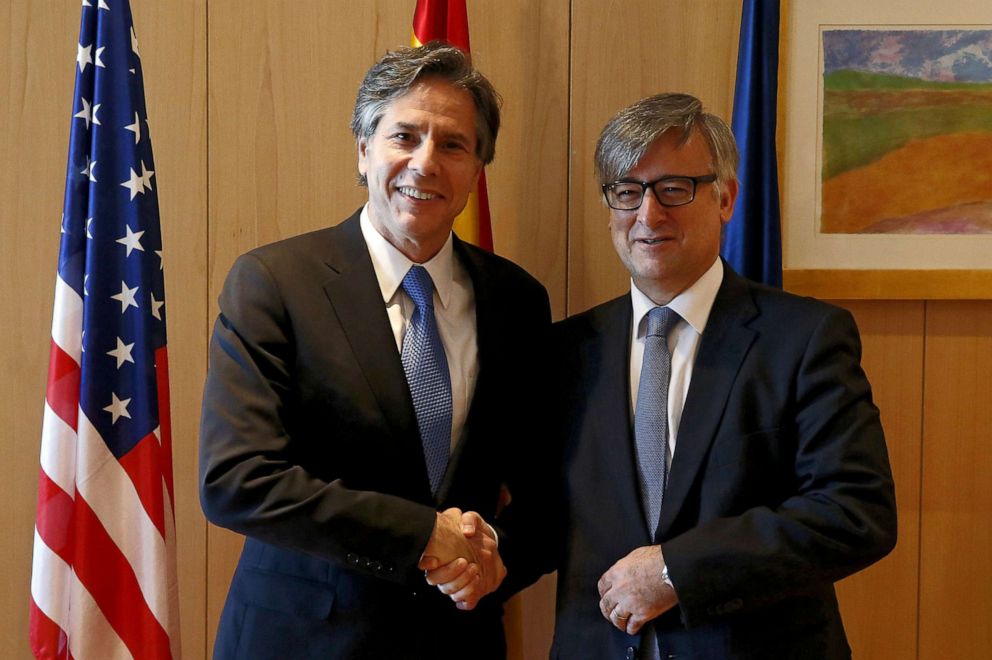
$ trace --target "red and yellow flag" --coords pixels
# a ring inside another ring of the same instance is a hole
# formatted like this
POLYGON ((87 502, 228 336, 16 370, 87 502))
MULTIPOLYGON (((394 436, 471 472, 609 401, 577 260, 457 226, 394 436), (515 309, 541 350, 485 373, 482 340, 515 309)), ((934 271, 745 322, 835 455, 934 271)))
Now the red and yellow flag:
MULTIPOLYGON (((433 40, 444 41, 470 54, 470 48, 466 0, 417 0, 413 21, 412 45, 416 47, 433 40)), ((489 251, 493 250, 492 234, 485 173, 484 169, 479 178, 477 189, 470 196, 465 208, 455 220, 454 230, 460 238, 489 251)))

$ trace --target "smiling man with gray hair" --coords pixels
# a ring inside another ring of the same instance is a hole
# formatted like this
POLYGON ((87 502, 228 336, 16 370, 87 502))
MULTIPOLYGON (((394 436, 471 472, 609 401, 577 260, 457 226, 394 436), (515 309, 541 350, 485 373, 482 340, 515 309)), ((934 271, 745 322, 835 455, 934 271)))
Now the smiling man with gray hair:
POLYGON ((614 248, 630 274, 630 293, 557 324, 553 332, 564 451, 557 610, 553 658, 572 660, 592 658, 801 659, 850 657, 832 583, 878 560, 894 546, 896 530, 893 486, 879 414, 861 364, 858 331, 848 311, 753 283, 737 275, 719 257, 721 230, 730 219, 738 190, 736 146, 727 125, 687 94, 663 94, 643 99, 618 113, 603 129, 596 149, 596 165, 614 248))

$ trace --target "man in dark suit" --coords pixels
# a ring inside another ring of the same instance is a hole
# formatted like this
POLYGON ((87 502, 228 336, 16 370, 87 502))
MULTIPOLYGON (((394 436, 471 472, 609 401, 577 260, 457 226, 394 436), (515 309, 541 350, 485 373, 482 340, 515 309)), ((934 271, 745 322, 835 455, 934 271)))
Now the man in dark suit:
POLYGON ((631 275, 631 292, 555 326, 564 439, 562 539, 553 658, 840 658, 850 656, 832 583, 882 558, 895 544, 896 528, 893 484, 878 412, 860 362, 860 339, 849 312, 751 282, 735 274, 718 256, 722 226, 730 219, 737 191, 737 150, 728 127, 690 95, 665 94, 641 100, 616 115, 603 130, 595 154, 615 249, 631 275))
POLYGON ((499 95, 458 49, 432 44, 388 53, 367 74, 358 94, 351 127, 357 139, 359 179, 368 188, 369 202, 340 225, 255 249, 237 260, 225 282, 211 346, 201 429, 201 502, 210 521, 248 536, 220 622, 215 658, 377 658, 390 659, 503 658, 502 598, 533 579, 523 565, 539 509, 532 464, 519 459, 531 437, 524 423, 537 403, 538 369, 551 319, 546 291, 518 266, 459 241, 450 231, 484 165, 492 160, 499 123, 499 95), (434 588, 436 573, 457 575, 434 588), (504 489, 513 501, 498 511, 504 489))

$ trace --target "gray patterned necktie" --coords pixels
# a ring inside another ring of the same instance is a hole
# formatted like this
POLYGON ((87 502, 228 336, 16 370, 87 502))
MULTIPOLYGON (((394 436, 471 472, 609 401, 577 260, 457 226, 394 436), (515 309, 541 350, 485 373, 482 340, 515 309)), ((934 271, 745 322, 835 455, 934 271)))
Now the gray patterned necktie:
MULTIPOLYGON (((667 458, 668 452, 668 393, 671 370, 671 356, 667 341, 668 333, 680 317, 677 313, 666 307, 655 307, 647 314, 643 356, 635 414, 635 435, 639 484, 649 534, 653 540, 660 518, 661 507, 668 476, 667 458)), ((642 628, 640 657, 646 660, 661 660, 657 634, 652 621, 642 628)))
POLYGON ((445 352, 438 330, 433 305, 433 282, 427 270, 421 266, 413 265, 404 278, 402 287, 415 304, 415 310, 403 341, 401 359, 412 398, 426 462, 432 494, 436 495, 448 463, 452 423, 452 395, 449 370, 445 352))
POLYGON ((677 313, 666 307, 654 307, 646 317, 647 328, 644 343, 644 350, 635 413, 635 436, 640 492, 649 533, 653 539, 659 522, 662 500, 668 476, 667 458, 668 452, 668 392, 671 369, 671 357, 667 341, 668 332, 679 318, 677 313))

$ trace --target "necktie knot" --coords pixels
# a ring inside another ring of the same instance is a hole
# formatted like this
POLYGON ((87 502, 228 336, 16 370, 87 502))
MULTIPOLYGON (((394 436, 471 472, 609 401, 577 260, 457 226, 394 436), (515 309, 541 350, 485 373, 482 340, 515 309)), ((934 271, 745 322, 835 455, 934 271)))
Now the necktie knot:
POLYGON ((418 265, 414 265, 409 270, 402 282, 402 287, 418 309, 433 308, 433 293, 434 287, 432 278, 426 268, 418 265))
POLYGON ((678 313, 667 307, 654 307, 647 313, 647 321, 646 336, 650 337, 654 336, 667 337, 669 331, 679 317, 678 313))

